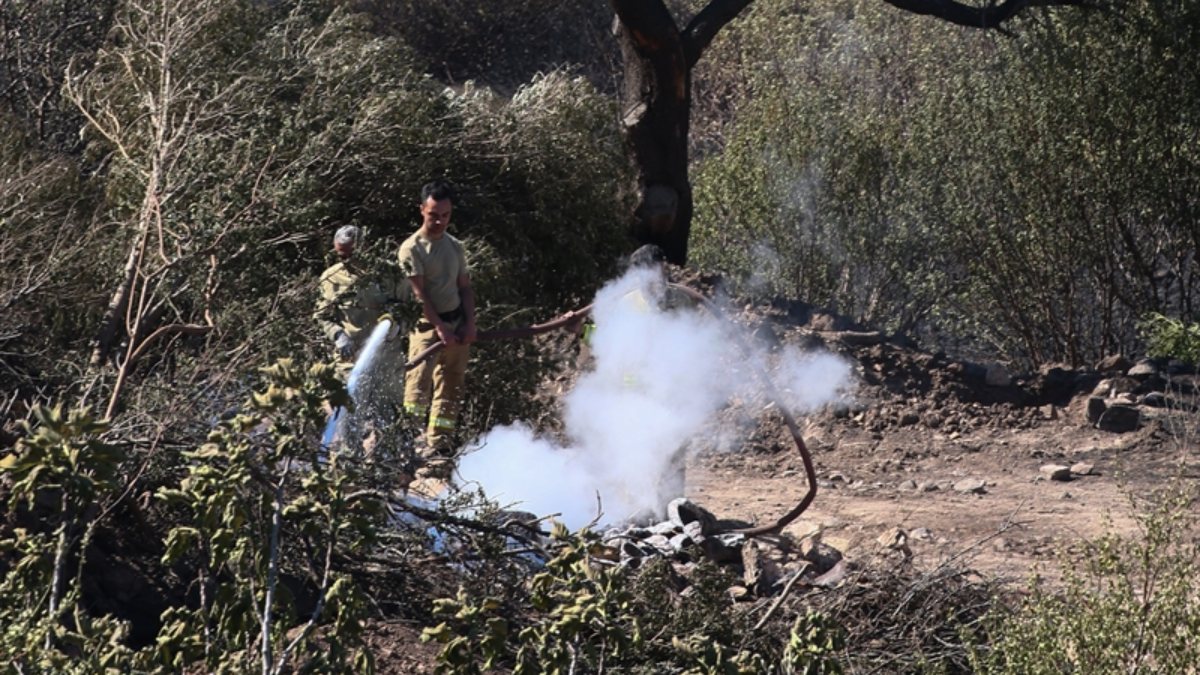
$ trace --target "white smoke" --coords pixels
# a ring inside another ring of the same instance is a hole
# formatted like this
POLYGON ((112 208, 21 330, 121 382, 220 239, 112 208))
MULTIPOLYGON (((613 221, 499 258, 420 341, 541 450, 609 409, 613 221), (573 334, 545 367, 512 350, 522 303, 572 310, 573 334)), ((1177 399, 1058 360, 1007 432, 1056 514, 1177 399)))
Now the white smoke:
MULTIPOLYGON (((599 525, 619 521, 646 510, 661 512, 664 501, 679 495, 665 493, 664 477, 671 474, 686 450, 693 447, 711 419, 734 397, 755 397, 763 384, 755 371, 766 364, 766 350, 755 348, 753 356, 743 354, 734 326, 690 305, 666 310, 658 309, 666 288, 657 270, 634 269, 598 292, 593 310, 596 326, 592 341, 595 369, 582 375, 564 403, 565 446, 539 435, 524 424, 499 427, 487 433, 461 461, 458 474, 467 483, 477 483, 491 499, 543 515, 558 512, 563 523, 575 530, 598 518, 599 525), (604 514, 597 512, 598 496, 604 514)), ((806 354, 787 348, 775 357, 777 384, 786 404, 797 412, 816 408, 847 388, 851 370, 844 361, 829 354, 806 354)))

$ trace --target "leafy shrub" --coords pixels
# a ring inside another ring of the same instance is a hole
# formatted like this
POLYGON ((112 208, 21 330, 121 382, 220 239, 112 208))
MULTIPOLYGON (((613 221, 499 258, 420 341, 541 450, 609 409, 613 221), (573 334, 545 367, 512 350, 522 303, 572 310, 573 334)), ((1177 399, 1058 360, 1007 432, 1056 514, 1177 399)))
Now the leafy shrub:
POLYGON ((1178 319, 1171 319, 1161 314, 1151 313, 1141 324, 1142 333, 1147 345, 1147 351, 1150 356, 1175 358, 1190 364, 1200 363, 1200 324, 1188 323, 1178 319))
POLYGON ((1193 583, 1200 568, 1200 548, 1194 538, 1196 521, 1192 495, 1176 490, 1136 514, 1141 531, 1138 537, 1128 538, 1110 534, 1088 543, 1080 560, 1062 560, 1063 587, 1060 591, 1035 578, 1027 598, 1010 611, 1001 610, 993 616, 989 643, 972 652, 972 664, 977 672, 1032 675, 1069 672, 1124 673, 1150 672, 1173 673, 1191 672, 1200 660, 1200 597, 1193 583))
POLYGON ((746 617, 733 610, 726 590, 730 581, 726 573, 704 563, 694 572, 688 596, 679 597, 668 561, 653 561, 639 572, 596 560, 593 553, 600 544, 597 536, 585 530, 573 534, 557 523, 551 535, 556 543, 555 553, 515 596, 506 598, 492 596, 479 599, 461 591, 456 598, 436 601, 434 615, 442 622, 424 631, 422 639, 442 644, 439 662, 442 671, 459 675, 482 672, 492 666, 511 664, 514 673, 620 672, 641 673, 675 672, 714 675, 729 673, 802 673, 818 675, 842 672, 835 656, 843 647, 841 628, 813 611, 797 617, 787 636, 765 636, 751 629, 746 617), (518 616, 515 607, 529 607, 518 616))

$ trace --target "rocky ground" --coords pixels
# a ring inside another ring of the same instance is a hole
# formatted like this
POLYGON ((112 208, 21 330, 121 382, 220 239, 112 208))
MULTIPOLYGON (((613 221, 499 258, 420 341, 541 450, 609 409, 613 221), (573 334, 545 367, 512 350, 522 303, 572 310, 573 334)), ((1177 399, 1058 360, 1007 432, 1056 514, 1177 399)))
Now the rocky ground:
MULTIPOLYGON (((1056 553, 1109 530, 1127 534, 1137 529, 1130 503, 1179 478, 1190 481, 1200 476, 1194 372, 1169 363, 1110 358, 1090 369, 1052 368, 1017 376, 998 365, 957 361, 884 339, 879 333, 846 329, 835 317, 784 307, 758 317, 769 336, 845 355, 855 366, 859 383, 853 398, 803 419, 805 437, 818 469, 819 492, 811 508, 785 531, 798 537, 821 531, 822 539, 852 558, 873 552, 899 528, 917 564, 935 565, 951 557, 985 573, 1019 581, 1034 571, 1054 578, 1056 553)), ((803 466, 782 423, 766 419, 739 453, 704 453, 689 464, 689 497, 720 516, 765 522, 778 518, 800 500, 806 490, 803 466)))

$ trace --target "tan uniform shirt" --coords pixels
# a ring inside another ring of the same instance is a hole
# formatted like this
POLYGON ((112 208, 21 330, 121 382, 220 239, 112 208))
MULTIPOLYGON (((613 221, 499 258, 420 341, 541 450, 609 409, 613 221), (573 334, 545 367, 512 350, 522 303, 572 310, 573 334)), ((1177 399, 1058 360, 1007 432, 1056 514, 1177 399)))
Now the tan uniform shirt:
POLYGON ((418 231, 403 242, 399 250, 399 263, 401 272, 405 277, 420 276, 424 277, 424 288, 436 312, 441 313, 451 312, 459 307, 461 302, 457 281, 459 276, 468 273, 464 248, 461 241, 447 233, 437 240, 428 240, 418 231))
POLYGON ((394 275, 369 274, 352 260, 350 263, 339 262, 326 269, 320 279, 320 299, 313 317, 319 324, 323 333, 330 341, 334 340, 338 330, 342 330, 352 337, 356 337, 359 332, 373 328, 380 316, 388 309, 388 305, 404 300, 411 292, 409 285, 394 275))

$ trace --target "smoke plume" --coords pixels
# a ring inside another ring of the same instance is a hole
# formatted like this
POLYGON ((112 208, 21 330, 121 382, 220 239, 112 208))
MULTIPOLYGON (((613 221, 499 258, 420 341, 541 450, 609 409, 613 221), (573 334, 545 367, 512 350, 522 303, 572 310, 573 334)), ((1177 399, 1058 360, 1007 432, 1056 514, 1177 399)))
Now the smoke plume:
MULTIPOLYGON (((768 366, 766 348, 753 348, 749 357, 742 352, 733 326, 688 303, 676 303, 657 269, 635 269, 603 288, 596 296, 594 310, 596 328, 591 341, 595 368, 582 375, 564 402, 565 445, 520 424, 498 427, 485 434, 462 460, 458 471, 463 482, 478 484, 491 499, 542 515, 556 513, 573 530, 598 519, 598 525, 621 521, 646 510, 658 512, 679 488, 670 483, 688 448, 704 445, 701 435, 717 413, 735 396, 743 399, 760 395, 762 384, 756 369, 768 366)), ((806 354, 786 348, 771 358, 776 385, 793 412, 808 411, 829 401, 849 386, 850 368, 843 360, 828 354, 806 354)))

